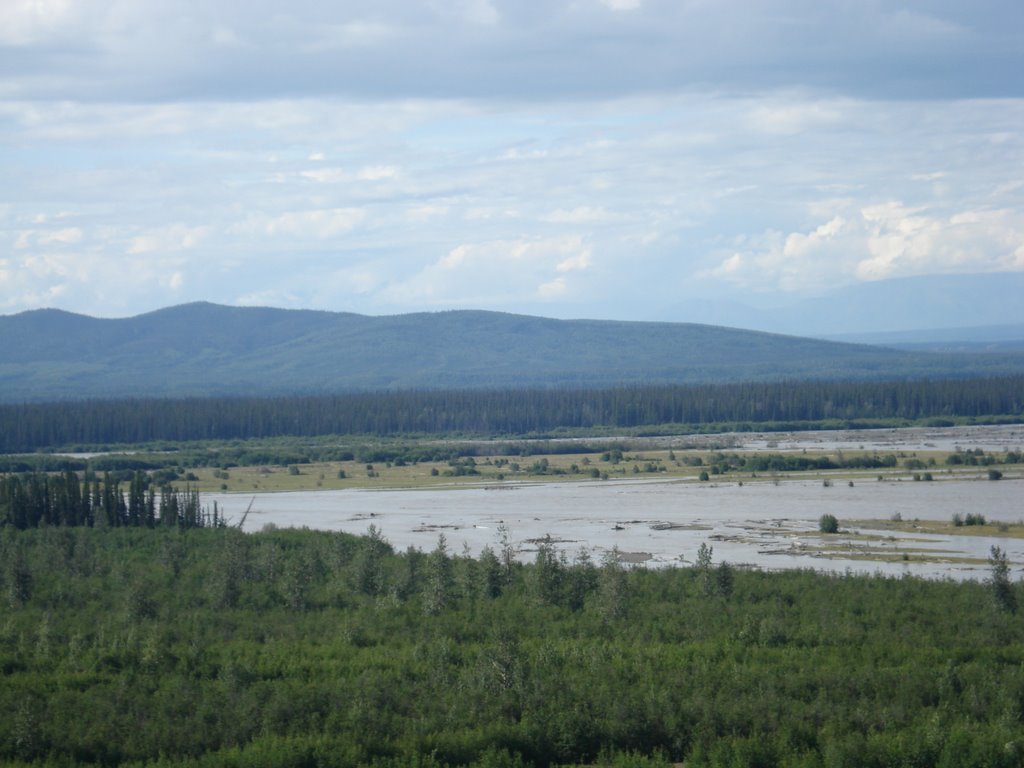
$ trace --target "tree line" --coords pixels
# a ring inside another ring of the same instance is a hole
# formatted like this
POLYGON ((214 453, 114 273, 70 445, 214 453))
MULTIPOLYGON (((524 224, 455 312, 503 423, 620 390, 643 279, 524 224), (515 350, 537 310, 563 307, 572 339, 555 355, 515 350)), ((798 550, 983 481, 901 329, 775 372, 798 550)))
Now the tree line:
POLYGON ((262 437, 344 434, 391 435, 466 433, 493 435, 539 435, 563 428, 580 429, 600 428, 631 429, 673 424, 700 429, 727 426, 733 429, 788 429, 812 426, 865 426, 884 421, 888 423, 932 420, 935 425, 953 424, 957 419, 1024 418, 1024 375, 987 378, 876 382, 791 382, 622 387, 603 389, 542 389, 425 391, 397 391, 314 396, 107 400, 0 405, 0 452, 11 453, 67 445, 132 444, 160 441, 226 440, 262 437))
POLYGON ((0 529, 7 526, 20 530, 43 527, 152 527, 160 526, 180 528, 220 527, 226 524, 216 506, 210 512, 201 506, 199 494, 195 489, 176 490, 167 484, 157 490, 156 485, 146 473, 136 470, 127 486, 127 493, 115 476, 105 472, 101 479, 95 472, 86 471, 81 478, 75 471, 67 470, 57 473, 13 474, 0 478, 0 529))

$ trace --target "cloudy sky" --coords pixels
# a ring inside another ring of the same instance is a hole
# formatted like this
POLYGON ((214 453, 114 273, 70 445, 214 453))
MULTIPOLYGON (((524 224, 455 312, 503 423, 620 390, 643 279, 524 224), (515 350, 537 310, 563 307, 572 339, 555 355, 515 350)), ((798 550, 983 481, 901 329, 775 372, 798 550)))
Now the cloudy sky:
POLYGON ((861 282, 916 275, 1024 271, 1024 4, 1017 0, 462 0, 1 0, 0 5, 0 315, 47 306, 115 318, 193 300, 384 313, 475 307, 560 317, 684 320, 680 308, 698 299, 778 304, 861 282))

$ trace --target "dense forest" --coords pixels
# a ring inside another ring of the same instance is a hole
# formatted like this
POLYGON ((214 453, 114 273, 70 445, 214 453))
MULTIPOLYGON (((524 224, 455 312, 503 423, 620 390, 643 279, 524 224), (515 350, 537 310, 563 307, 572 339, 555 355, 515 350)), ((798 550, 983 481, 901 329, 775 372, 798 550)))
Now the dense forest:
POLYGON ((812 426, 860 426, 874 422, 903 423, 930 419, 932 424, 952 424, 954 419, 983 420, 999 416, 1024 418, 1024 375, 998 378, 877 382, 796 382, 628 387, 593 389, 411 391, 267 398, 147 399, 0 405, 0 452, 30 451, 49 447, 287 436, 436 434, 527 435, 567 429, 656 427, 660 425, 685 425, 693 429, 788 429, 812 426))
POLYGON ((126 496, 119 480, 120 474, 104 473, 102 479, 94 472, 87 470, 81 479, 75 471, 67 470, 59 473, 12 474, 0 477, 0 528, 8 526, 19 530, 52 526, 73 527, 153 527, 157 526, 187 528, 226 525, 215 505, 211 511, 201 507, 199 493, 193 489, 176 490, 166 483, 157 490, 158 483, 148 474, 138 470, 131 474, 126 496))
POLYGON ((996 550, 989 583, 742 570, 714 560, 710 547, 687 555, 697 566, 663 570, 629 569, 610 553, 597 563, 585 550, 571 557, 558 554, 549 541, 523 542, 534 562, 517 564, 513 532, 503 531, 477 560, 449 551, 442 537, 433 551, 396 553, 372 527, 365 537, 293 529, 244 534, 234 528, 54 527, 22 531, 0 527, 0 712, 0 762, 6 765, 295 766, 511 766, 571 764, 726 766, 1021 766, 1024 762, 1024 625, 1014 611, 1021 596, 996 550))

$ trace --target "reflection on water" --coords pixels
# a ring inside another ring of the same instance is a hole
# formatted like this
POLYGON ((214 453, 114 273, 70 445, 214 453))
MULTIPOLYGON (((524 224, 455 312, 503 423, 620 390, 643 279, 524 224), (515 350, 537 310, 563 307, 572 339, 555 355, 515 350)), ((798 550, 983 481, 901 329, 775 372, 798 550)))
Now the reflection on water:
POLYGON ((985 560, 993 543, 1005 549, 1018 575, 1024 559, 1024 540, 961 536, 887 535, 874 544, 883 551, 892 551, 895 562, 818 558, 799 550, 821 543, 816 522, 825 513, 836 515, 844 529, 851 520, 900 518, 949 521, 955 513, 979 512, 991 521, 1020 522, 1024 516, 1022 481, 946 480, 926 482, 858 480, 852 487, 837 482, 832 488, 811 479, 717 484, 671 481, 603 481, 416 490, 352 490, 281 493, 204 495, 205 503, 216 501, 231 519, 239 520, 252 501, 245 529, 253 532, 268 524, 362 533, 373 523, 397 550, 411 546, 430 551, 443 532, 451 552, 477 554, 486 546, 496 544, 499 525, 505 525, 524 560, 532 559, 536 540, 548 535, 571 556, 584 547, 596 558, 613 547, 648 565, 691 564, 702 541, 714 547, 714 559, 769 569, 794 568, 959 578, 985 578, 986 564, 899 561, 901 551, 924 548, 936 551, 930 562, 942 553, 985 560))

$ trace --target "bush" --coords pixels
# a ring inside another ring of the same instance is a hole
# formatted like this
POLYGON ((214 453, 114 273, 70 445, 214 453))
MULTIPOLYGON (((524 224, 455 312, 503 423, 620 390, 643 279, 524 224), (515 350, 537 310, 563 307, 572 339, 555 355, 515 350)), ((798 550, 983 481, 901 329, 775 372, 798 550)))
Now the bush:
POLYGON ((996 481, 1002 479, 1003 475, 1001 471, 994 469, 989 469, 987 473, 988 480, 992 481, 996 481))
POLYGON ((819 532, 827 534, 834 534, 839 532, 839 521, 834 515, 828 514, 823 514, 819 519, 819 532))

